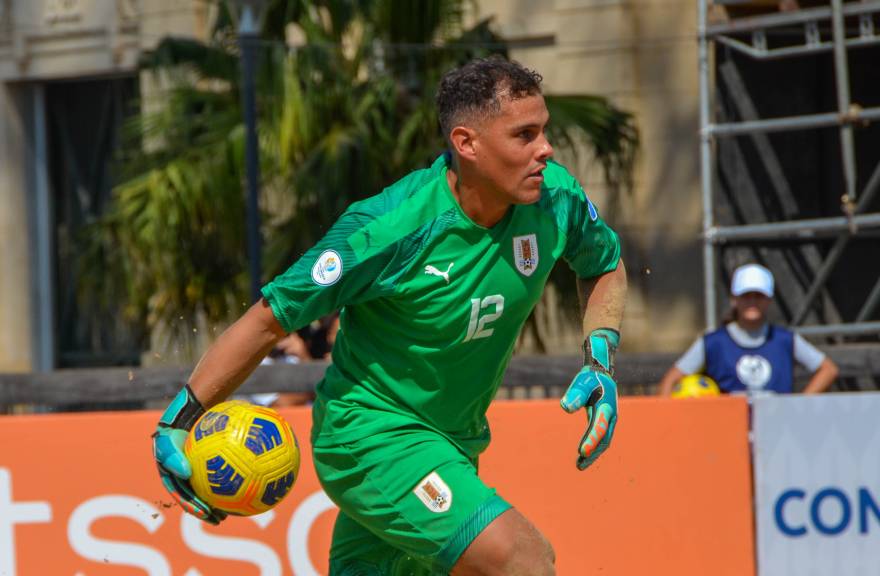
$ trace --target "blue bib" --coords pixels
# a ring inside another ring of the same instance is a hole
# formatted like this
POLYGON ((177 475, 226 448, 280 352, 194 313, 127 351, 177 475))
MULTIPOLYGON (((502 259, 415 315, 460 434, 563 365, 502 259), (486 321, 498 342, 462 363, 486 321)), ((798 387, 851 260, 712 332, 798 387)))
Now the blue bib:
POLYGON ((794 352, 793 348, 794 336, 790 330, 769 324, 766 340, 761 346, 754 348, 743 347, 736 343, 727 331, 726 327, 722 327, 704 336, 706 365, 705 372, 716 381, 723 392, 764 392, 789 393, 793 392, 794 352))

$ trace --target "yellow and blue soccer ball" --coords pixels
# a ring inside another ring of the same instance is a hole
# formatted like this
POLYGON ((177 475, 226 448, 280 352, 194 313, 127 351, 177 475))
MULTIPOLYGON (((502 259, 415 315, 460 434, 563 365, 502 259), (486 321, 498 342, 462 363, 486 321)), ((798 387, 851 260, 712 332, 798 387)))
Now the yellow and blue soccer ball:
POLYGON ((190 482, 196 494, 210 505, 231 514, 246 516, 262 513, 276 506, 290 491, 299 475, 300 453, 297 440, 290 426, 275 410, 241 401, 229 401, 218 404, 202 415, 190 432, 185 443, 184 450, 192 466, 193 472, 190 482))
POLYGON ((720 390, 716 382, 711 378, 703 374, 693 374, 682 377, 674 386, 671 395, 674 398, 685 398, 696 397, 717 396, 721 394, 720 390))

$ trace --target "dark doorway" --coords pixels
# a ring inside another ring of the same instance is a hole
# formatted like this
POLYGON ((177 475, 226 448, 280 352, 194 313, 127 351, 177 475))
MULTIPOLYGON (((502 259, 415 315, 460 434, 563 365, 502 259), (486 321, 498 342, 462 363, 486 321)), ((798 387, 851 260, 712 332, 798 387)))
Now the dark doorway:
POLYGON ((53 212, 54 291, 57 368, 96 366, 135 365, 139 363, 141 337, 125 321, 118 304, 111 302, 96 302, 80 289, 85 274, 79 257, 84 249, 84 233, 88 225, 104 214, 110 201, 115 180, 114 162, 117 157, 124 121, 133 113, 139 85, 135 76, 101 79, 54 82, 45 85, 45 98, 47 129, 48 166, 53 212))

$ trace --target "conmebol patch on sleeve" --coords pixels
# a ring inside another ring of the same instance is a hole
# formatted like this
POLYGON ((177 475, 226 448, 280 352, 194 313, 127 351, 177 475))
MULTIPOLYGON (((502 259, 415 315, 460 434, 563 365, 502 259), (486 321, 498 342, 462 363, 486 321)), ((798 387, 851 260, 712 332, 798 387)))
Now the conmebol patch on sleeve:
POLYGON ((319 285, 326 286, 331 285, 338 281, 342 274, 343 264, 340 256, 335 250, 325 250, 317 259, 311 270, 311 275, 314 282, 319 285))

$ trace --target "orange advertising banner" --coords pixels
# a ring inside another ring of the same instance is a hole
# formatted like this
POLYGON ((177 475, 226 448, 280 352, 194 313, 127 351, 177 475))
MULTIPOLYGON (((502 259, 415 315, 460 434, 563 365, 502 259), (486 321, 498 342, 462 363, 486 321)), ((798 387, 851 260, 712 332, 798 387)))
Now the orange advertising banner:
MULTIPOLYGON (((575 447, 583 431, 584 417, 565 414, 554 400, 496 402, 489 412, 494 441, 481 461, 481 475, 540 528, 556 549, 558 574, 754 576, 754 548, 746 405, 742 398, 674 400, 624 397, 613 447, 585 473, 575 469, 575 447)), ((308 449, 310 414, 307 408, 280 409, 295 430, 304 451, 300 477, 289 497, 270 513, 248 518, 231 518, 218 527, 209 526, 181 512, 162 488, 152 459, 150 437, 159 415, 155 412, 99 413, 0 417, 0 576, 104 576, 325 575, 335 507, 319 487, 308 449)))

